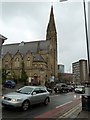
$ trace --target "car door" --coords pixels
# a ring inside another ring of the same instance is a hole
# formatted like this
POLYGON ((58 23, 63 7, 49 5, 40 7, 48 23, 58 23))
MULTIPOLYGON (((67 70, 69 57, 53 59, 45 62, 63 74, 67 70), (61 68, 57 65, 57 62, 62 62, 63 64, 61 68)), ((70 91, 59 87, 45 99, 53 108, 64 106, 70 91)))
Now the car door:
POLYGON ((40 103, 41 99, 40 101, 41 97, 40 90, 39 88, 35 88, 33 92, 32 91, 32 95, 30 101, 31 104, 35 104, 40 103))
POLYGON ((40 98, 41 102, 44 102, 47 97, 49 94, 45 88, 43 87, 41 87, 40 90, 41 96, 41 100, 40 98))

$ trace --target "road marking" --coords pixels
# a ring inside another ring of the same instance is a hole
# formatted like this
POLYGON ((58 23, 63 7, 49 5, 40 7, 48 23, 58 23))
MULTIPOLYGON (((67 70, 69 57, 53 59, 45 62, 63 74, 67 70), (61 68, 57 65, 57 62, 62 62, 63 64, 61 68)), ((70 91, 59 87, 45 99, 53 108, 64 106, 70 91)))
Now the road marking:
MULTIPOLYGON (((51 118, 49 117, 53 118, 51 117, 59 115, 60 111, 64 110, 68 109, 69 112, 68 105, 74 104, 72 103, 75 102, 75 107, 77 102, 74 100, 75 101, 70 101, 61 105, 54 108, 50 110, 39 115, 34 118, 51 118)), ((62 111, 61 114, 63 114, 62 111)), ((76 100, 78 100, 77 98, 76 100)), ((64 112, 65 111, 63 111, 63 112, 64 112)))
POLYGON ((68 102, 56 107, 57 108, 58 108, 67 104, 71 103, 73 101, 70 101, 68 102))
POLYGON ((77 111, 77 110, 80 111, 81 111, 80 107, 81 109, 81 102, 80 104, 76 106, 64 114, 59 117, 60 118, 67 118, 77 111))
POLYGON ((74 95, 74 99, 75 98, 78 96, 74 95))

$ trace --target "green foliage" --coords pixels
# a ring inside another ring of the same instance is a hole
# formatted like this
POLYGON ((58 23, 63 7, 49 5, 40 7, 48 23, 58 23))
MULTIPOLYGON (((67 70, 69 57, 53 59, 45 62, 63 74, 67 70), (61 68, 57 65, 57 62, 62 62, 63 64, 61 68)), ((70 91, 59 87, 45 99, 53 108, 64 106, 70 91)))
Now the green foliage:
POLYGON ((23 70, 21 73, 21 79, 24 83, 26 81, 28 77, 25 71, 23 70))
POLYGON ((10 72, 9 73, 6 69, 2 69, 2 82, 4 82, 7 78, 10 72))
POLYGON ((11 78, 9 79, 13 79, 17 84, 18 82, 18 77, 13 70, 12 72, 11 70, 11 78))
POLYGON ((21 81, 25 83, 23 84, 26 84, 28 77, 24 69, 24 62, 22 62, 22 68, 21 77, 21 81))

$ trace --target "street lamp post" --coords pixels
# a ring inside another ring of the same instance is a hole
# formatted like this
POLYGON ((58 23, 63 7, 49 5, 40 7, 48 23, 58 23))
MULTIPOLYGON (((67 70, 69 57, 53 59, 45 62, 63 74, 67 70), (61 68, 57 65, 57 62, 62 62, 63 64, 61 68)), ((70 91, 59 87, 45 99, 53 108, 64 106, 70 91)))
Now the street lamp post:
POLYGON ((86 9, 85 0, 83 0, 84 13, 85 22, 85 26, 86 36, 87 50, 88 62, 88 71, 89 75, 88 73, 88 81, 89 79, 88 83, 90 80, 90 65, 89 52, 89 42, 88 35, 87 22, 86 13, 86 9))

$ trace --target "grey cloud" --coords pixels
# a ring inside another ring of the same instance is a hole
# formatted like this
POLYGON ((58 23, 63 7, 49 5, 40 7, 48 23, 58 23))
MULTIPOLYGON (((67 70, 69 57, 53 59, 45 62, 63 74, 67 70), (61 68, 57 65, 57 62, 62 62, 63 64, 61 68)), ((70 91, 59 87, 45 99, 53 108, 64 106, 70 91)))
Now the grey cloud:
MULTIPOLYGON (((22 40, 26 41, 37 40, 45 39, 47 25, 49 20, 50 11, 51 3, 47 2, 39 2, 23 3, 15 2, 17 3, 13 3, 9 2, 11 3, 4 3, 2 4, 3 12, 3 18, 2 16, 4 26, 3 28, 3 32, 8 38, 8 39, 6 43, 19 42, 23 41, 22 40)), ((55 3, 53 3, 54 9, 55 20, 57 29, 58 41, 58 63, 62 63, 65 64, 67 70, 71 65, 71 64, 74 60, 78 60, 83 58, 87 59, 86 46, 85 36, 84 25, 83 11, 82 4, 78 2, 79 3, 72 3, 66 2, 65 4, 55 3)))

